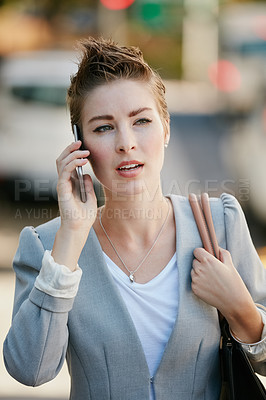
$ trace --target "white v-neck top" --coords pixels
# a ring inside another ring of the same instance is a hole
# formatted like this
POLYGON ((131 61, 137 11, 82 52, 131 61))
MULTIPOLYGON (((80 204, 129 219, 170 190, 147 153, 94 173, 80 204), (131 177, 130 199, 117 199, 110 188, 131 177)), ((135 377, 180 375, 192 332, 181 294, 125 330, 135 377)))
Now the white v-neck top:
POLYGON ((132 283, 127 275, 103 252, 108 267, 116 283, 133 321, 145 354, 151 377, 155 374, 161 360, 164 350, 172 331, 176 319, 178 306, 178 273, 176 253, 162 271, 154 278, 145 284, 141 284, 136 282, 132 283))

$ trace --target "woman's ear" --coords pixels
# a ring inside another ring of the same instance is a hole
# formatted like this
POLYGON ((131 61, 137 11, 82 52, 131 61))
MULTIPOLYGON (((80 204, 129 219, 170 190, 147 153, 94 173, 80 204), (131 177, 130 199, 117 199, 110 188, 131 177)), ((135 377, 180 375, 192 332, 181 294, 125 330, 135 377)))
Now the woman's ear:
POLYGON ((163 123, 164 127, 164 140, 165 146, 166 148, 168 144, 170 139, 170 121, 169 119, 165 119, 163 123))

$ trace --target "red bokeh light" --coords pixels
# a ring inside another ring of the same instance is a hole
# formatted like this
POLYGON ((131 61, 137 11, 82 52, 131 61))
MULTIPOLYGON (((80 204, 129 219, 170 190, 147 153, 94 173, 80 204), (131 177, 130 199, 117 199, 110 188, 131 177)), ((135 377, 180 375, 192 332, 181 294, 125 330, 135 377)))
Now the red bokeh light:
POLYGON ((254 30, 257 36, 261 39, 266 40, 266 15, 263 15, 256 17, 254 21, 254 30))
POLYGON ((232 92, 238 90, 241 85, 241 76, 239 71, 234 64, 226 60, 220 60, 209 66, 208 73, 209 78, 213 85, 221 91, 226 92, 232 92))
POLYGON ((119 10, 128 8, 135 0, 101 0, 101 3, 107 8, 111 10, 119 10))

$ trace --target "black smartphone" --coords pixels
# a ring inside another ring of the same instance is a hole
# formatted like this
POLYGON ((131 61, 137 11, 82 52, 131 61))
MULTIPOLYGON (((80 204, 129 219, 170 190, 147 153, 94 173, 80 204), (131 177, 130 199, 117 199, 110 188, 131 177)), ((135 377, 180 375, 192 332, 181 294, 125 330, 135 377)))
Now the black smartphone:
MULTIPOLYGON (((76 168, 76 169, 79 181, 80 191, 81 202, 86 202, 87 198, 85 188, 83 176, 83 170, 81 166, 80 166, 76 168)), ((72 127, 75 140, 76 141, 81 140, 81 137, 78 126, 74 124, 72 127)), ((82 149, 82 144, 81 147, 82 149)))

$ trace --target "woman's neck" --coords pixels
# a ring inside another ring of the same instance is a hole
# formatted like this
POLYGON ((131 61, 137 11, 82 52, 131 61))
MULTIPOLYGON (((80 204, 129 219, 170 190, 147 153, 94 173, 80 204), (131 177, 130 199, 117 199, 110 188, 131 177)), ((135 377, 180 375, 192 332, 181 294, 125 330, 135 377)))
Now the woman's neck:
POLYGON ((126 240, 137 240, 141 241, 145 240, 149 241, 153 238, 155 233, 160 229, 167 215, 170 204, 168 200, 162 194, 160 189, 152 198, 145 193, 141 193, 141 195, 120 197, 107 196, 105 205, 101 214, 102 222, 106 230, 114 236, 119 236, 119 238, 126 238, 126 240))

